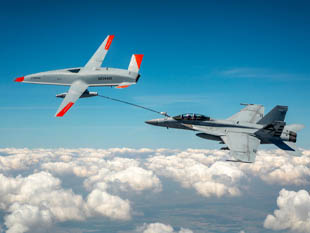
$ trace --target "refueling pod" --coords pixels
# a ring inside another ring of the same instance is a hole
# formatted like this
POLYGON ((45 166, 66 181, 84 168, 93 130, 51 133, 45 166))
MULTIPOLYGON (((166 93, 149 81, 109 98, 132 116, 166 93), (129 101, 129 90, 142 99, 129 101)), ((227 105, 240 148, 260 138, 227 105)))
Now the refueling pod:
MULTIPOLYGON (((98 96, 98 92, 90 92, 87 90, 78 98, 86 98, 91 97, 98 96)), ((56 97, 59 98, 65 98, 67 94, 68 93, 59 93, 61 94, 57 94, 56 97)))

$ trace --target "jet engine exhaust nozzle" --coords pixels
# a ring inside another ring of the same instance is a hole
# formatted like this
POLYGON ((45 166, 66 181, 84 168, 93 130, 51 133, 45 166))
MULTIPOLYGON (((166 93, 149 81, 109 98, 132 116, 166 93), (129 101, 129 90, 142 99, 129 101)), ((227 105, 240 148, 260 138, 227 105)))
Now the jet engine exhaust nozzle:
POLYGON ((290 131, 289 134, 289 141, 292 142, 296 143, 297 139, 297 133, 296 133, 292 131, 290 131))

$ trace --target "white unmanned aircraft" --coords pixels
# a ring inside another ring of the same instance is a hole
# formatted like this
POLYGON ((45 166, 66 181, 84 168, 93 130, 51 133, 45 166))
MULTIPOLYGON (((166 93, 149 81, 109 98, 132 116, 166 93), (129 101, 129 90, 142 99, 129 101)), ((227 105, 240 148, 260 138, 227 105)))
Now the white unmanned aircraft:
POLYGON ((130 61, 128 69, 105 68, 101 67, 103 61, 108 51, 114 37, 114 35, 108 35, 94 54, 84 67, 71 68, 67 69, 56 70, 27 75, 22 77, 16 78, 14 82, 20 82, 37 84, 60 85, 70 86, 68 93, 62 93, 55 96, 64 99, 63 102, 58 109, 55 116, 58 117, 62 117, 73 105, 79 98, 91 97, 99 95, 97 92, 89 92, 87 88, 91 86, 114 86, 117 88, 125 88, 138 82, 140 76, 139 71, 143 57, 143 54, 133 54, 130 61))

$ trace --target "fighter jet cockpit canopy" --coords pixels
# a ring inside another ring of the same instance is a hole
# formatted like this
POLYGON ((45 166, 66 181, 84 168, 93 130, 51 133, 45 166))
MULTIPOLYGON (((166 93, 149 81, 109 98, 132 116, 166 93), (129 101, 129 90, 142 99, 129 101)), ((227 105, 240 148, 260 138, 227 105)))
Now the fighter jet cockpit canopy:
POLYGON ((210 121, 211 119, 210 117, 202 115, 203 114, 189 113, 185 113, 187 114, 177 115, 179 116, 174 116, 173 119, 178 120, 183 120, 200 121, 210 121))

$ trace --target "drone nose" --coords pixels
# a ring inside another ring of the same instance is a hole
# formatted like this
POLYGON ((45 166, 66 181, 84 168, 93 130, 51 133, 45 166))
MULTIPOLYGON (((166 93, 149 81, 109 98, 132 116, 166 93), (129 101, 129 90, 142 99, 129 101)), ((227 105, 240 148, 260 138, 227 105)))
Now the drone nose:
POLYGON ((16 82, 23 82, 24 81, 24 77, 19 77, 14 80, 16 82))
POLYGON ((152 125, 158 125, 158 120, 156 119, 152 120, 145 121, 145 123, 152 125))

